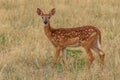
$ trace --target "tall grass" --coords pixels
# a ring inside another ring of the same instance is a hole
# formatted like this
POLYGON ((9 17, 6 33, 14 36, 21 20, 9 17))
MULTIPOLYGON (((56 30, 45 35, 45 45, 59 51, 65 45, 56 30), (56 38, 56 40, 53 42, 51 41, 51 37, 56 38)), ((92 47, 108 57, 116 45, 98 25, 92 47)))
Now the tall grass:
POLYGON ((73 1, 67 0, 0 0, 0 80, 119 80, 120 78, 120 68, 119 70, 120 62, 120 33, 119 35, 120 27, 119 29, 120 21, 120 1, 118 0, 71 0, 73 1), (98 27, 102 33, 102 47, 106 55, 105 60, 105 65, 102 71, 99 65, 99 59, 98 55, 94 52, 96 59, 90 68, 89 70, 88 66, 88 57, 83 48, 77 48, 76 52, 76 48, 70 49, 68 49, 67 54, 68 52, 67 63, 67 73, 65 77, 62 70, 61 58, 59 61, 55 70, 54 71, 51 67, 51 62, 55 53, 55 50, 53 46, 44 33, 44 26, 40 17, 37 15, 36 10, 38 7, 46 13, 48 13, 54 6, 56 9, 56 13, 51 19, 51 26, 55 28, 74 27, 76 27, 84 25, 92 25, 98 27), (73 55, 77 52, 82 53, 78 55, 79 54, 73 55), (80 58, 77 57, 79 56, 80 58))

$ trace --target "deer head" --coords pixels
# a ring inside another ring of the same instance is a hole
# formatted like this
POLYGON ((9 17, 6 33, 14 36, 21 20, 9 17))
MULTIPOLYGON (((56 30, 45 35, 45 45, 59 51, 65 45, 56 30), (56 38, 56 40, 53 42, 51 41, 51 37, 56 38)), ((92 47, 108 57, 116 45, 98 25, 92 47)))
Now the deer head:
POLYGON ((37 8, 37 14, 42 17, 42 20, 45 25, 47 25, 49 23, 51 16, 55 14, 55 8, 52 9, 48 14, 44 14, 41 9, 37 8))

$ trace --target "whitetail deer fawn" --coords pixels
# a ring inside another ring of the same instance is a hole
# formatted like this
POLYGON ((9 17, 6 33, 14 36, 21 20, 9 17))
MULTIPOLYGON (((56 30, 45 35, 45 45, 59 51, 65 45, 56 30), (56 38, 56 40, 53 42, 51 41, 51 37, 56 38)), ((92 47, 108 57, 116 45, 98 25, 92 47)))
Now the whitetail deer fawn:
POLYGON ((42 17, 43 22, 45 26, 44 27, 45 34, 47 35, 48 39, 52 42, 56 49, 56 53, 54 57, 53 66, 51 67, 54 67, 57 62, 61 49, 63 53, 62 54, 62 60, 64 65, 65 65, 66 55, 65 51, 66 47, 71 46, 80 46, 84 47, 85 50, 89 57, 90 64, 92 63, 94 59, 91 49, 92 49, 99 54, 100 58, 103 64, 104 62, 104 58, 105 54, 104 53, 101 49, 101 34, 100 30, 93 26, 86 26, 74 28, 63 28, 55 29, 51 27, 50 23, 50 19, 55 13, 55 8, 52 9, 48 14, 44 14, 38 7, 37 10, 37 14, 42 17))

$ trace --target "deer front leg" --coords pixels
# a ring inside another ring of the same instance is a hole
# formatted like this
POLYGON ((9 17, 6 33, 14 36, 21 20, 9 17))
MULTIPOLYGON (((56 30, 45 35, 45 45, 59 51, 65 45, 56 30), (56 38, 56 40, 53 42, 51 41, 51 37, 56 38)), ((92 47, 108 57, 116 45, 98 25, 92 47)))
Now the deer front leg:
POLYGON ((63 48, 62 51, 62 58, 63 66, 63 70, 66 70, 66 48, 63 48))
POLYGON ((54 68, 57 62, 60 52, 61 48, 60 47, 56 47, 56 54, 55 54, 53 63, 52 68, 54 68))
POLYGON ((62 60, 64 66, 66 63, 66 48, 65 48, 63 49, 62 50, 62 60))

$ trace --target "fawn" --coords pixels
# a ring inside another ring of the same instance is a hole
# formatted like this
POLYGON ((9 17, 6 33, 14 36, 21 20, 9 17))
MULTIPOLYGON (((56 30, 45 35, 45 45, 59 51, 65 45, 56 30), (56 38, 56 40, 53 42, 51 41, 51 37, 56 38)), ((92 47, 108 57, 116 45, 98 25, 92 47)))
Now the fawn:
POLYGON ((51 42, 52 42, 56 49, 56 54, 55 54, 53 63, 52 67, 54 67, 57 62, 61 49, 62 51, 62 61, 65 66, 66 56, 66 47, 71 46, 75 47, 76 46, 82 46, 85 50, 88 55, 90 64, 92 64, 92 63, 94 59, 94 57, 92 53, 91 49, 98 53, 98 55, 99 55, 102 62, 103 63, 104 63, 104 59, 105 55, 103 51, 101 49, 101 33, 99 29, 93 26, 85 26, 73 28, 63 28, 55 29, 51 27, 50 23, 50 19, 56 12, 54 7, 48 14, 44 14, 38 7, 37 9, 37 14, 42 17, 42 20, 45 26, 44 25, 44 30, 46 35, 51 42))

